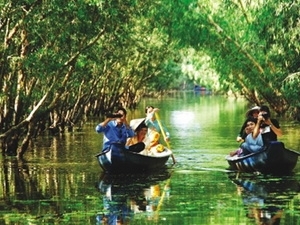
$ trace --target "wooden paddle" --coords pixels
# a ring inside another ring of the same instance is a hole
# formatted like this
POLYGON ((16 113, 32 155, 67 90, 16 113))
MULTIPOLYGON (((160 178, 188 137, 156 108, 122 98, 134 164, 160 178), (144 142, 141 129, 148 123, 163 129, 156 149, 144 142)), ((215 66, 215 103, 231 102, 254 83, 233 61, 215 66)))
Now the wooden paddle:
MULTIPOLYGON (((159 116, 157 112, 155 112, 155 116, 157 121, 158 121, 158 124, 160 128, 162 134, 166 144, 169 150, 170 149, 171 151, 170 146, 170 145, 168 141, 166 141, 166 135, 160 120, 159 116)), ((173 160, 173 164, 177 163, 176 162, 175 158, 173 154, 171 154, 172 160, 173 160)))
POLYGON ((164 198, 166 194, 166 190, 167 190, 170 184, 170 178, 169 178, 164 186, 164 188, 159 201, 157 206, 156 211, 157 212, 159 211, 163 203, 164 198))

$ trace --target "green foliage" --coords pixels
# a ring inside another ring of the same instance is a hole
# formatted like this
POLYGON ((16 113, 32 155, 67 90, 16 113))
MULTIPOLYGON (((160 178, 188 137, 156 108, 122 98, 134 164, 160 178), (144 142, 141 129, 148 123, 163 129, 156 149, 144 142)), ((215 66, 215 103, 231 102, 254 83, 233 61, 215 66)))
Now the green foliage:
POLYGON ((291 74, 286 77, 283 83, 283 90, 292 105, 296 108, 300 108, 300 104, 299 100, 300 92, 299 86, 300 82, 300 73, 298 72, 299 73, 291 74))
MULTIPOLYGON (((203 1, 190 4, 184 15, 178 35, 181 36, 182 43, 186 46, 190 46, 199 53, 194 55, 189 61, 189 68, 192 68, 193 74, 199 73, 205 65, 205 57, 209 57, 209 69, 214 70, 219 79, 220 85, 214 88, 221 88, 225 91, 231 90, 236 91, 242 91, 246 97, 257 104, 263 103, 269 103, 271 107, 278 112, 284 113, 287 109, 297 101, 289 92, 299 84, 297 80, 293 80, 293 85, 289 84, 289 88, 283 87, 291 79, 286 79, 289 75, 299 71, 299 5, 299 1, 275 1, 254 2, 238 1, 203 1), (199 56, 203 55, 203 60, 199 60, 199 56)), ((205 80, 209 80, 208 76, 205 80)))
MULTIPOLYGON (((40 101, 39 109, 45 113, 58 112, 58 124, 67 121, 76 121, 80 112, 92 110, 96 116, 119 105, 134 107, 146 91, 163 92, 170 89, 182 89, 183 85, 192 83, 205 86, 217 91, 239 91, 256 104, 267 103, 277 112, 284 113, 289 107, 298 109, 299 102, 298 97, 299 76, 293 76, 299 73, 300 58, 299 25, 300 1, 276 0, 253 2, 245 1, 181 0, 145 1, 119 0, 97 1, 93 0, 73 1, 12 1, 0 2, 1 19, 0 24, 0 73, 1 77, 0 84, 1 92, 0 101, 2 110, 0 125, 5 124, 7 129, 27 117, 40 101)), ((43 120, 48 120, 46 115, 43 120)))
MULTIPOLYGON (((299 49, 297 20, 299 9, 297 2, 268 1, 264 3, 223 1, 145 1, 141 2, 129 1, 84 1, 70 2, 52 1, 46 4, 41 2, 34 2, 18 3, 11 8, 8 4, 3 6, 3 14, 16 24, 21 24, 19 30, 26 30, 28 44, 26 48, 26 57, 22 57, 22 69, 27 72, 27 80, 38 79, 39 90, 46 90, 50 80, 55 80, 54 92, 61 85, 70 66, 73 67, 72 78, 65 88, 78 88, 82 82, 87 84, 95 82, 101 86, 96 88, 106 87, 106 93, 118 89, 119 84, 126 86, 133 82, 139 85, 146 82, 148 87, 159 90, 174 87, 177 77, 183 78, 218 89, 222 87, 223 82, 228 89, 240 89, 245 86, 263 93, 262 87, 268 86, 276 92, 284 90, 281 84, 288 74, 297 72, 298 68, 299 49), (102 33, 94 46, 84 50, 88 43, 100 33, 102 33), (192 49, 197 52, 191 56, 182 53, 186 49, 192 49), (177 68, 186 68, 187 58, 192 58, 187 61, 193 71, 183 71, 177 68), (117 79, 116 81, 106 82, 105 79, 117 79), (123 82, 118 81, 118 76, 122 76, 123 82), (23 3, 27 11, 22 8, 23 3), (73 61, 68 61, 74 56, 73 61), (258 65, 263 69, 259 70, 258 65)), ((17 46, 22 44, 20 35, 14 35, 10 43, 2 53, 11 54, 17 54, 17 46)), ((15 63, 5 69, 13 71, 15 63)), ((265 94, 261 93, 262 100, 265 94)))

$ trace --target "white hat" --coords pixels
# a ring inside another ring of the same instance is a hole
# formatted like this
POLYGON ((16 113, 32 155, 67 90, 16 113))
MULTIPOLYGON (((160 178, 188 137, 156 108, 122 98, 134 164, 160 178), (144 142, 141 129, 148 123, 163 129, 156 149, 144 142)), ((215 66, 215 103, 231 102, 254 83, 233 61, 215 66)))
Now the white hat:
POLYGON ((259 111, 260 109, 260 107, 259 106, 255 106, 253 107, 246 112, 246 117, 247 117, 251 116, 249 115, 252 114, 253 111, 259 111))
POLYGON ((130 126, 135 132, 136 130, 145 120, 145 118, 139 118, 137 119, 132 119, 130 122, 130 126))

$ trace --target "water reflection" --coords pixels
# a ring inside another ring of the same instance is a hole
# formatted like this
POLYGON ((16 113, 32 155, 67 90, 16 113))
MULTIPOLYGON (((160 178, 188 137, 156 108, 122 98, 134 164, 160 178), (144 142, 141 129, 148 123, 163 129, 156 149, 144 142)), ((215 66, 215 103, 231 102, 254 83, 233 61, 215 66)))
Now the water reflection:
POLYGON ((24 160, 20 160, 15 157, 6 157, 0 160, 0 224, 19 224, 54 224, 53 220, 58 223, 62 221, 70 221, 70 224, 79 224, 78 221, 94 221, 94 216, 91 218, 89 211, 93 211, 99 204, 99 200, 86 193, 96 192, 94 186, 95 181, 100 174, 96 175, 77 170, 69 164, 68 169, 64 170, 56 165, 48 163, 47 165, 33 164, 24 160))
POLYGON ((98 188, 103 195, 103 210, 96 217, 97 225, 102 224, 114 225, 119 224, 128 224, 135 214, 142 213, 146 213, 147 219, 150 220, 158 220, 158 213, 163 202, 169 198, 170 192, 170 185, 171 173, 167 170, 162 170, 154 174, 128 174, 124 175, 102 174, 98 187, 98 188))
MULTIPOLYGON (((140 213, 129 212, 130 224, 135 225, 165 224, 198 225, 238 225, 253 224, 246 218, 242 203, 241 196, 233 195, 237 189, 228 178, 228 174, 222 171, 229 166, 224 157, 229 152, 238 147, 235 139, 248 106, 245 101, 241 99, 237 100, 218 96, 195 96, 191 93, 162 99, 145 99, 137 110, 129 111, 128 119, 144 117, 144 107, 150 104, 160 108, 160 117, 169 129, 172 136, 170 144, 176 159, 178 163, 172 168, 173 172, 171 178, 171 196, 168 201, 168 191, 164 191, 164 187, 168 188, 169 177, 159 179, 153 184, 143 185, 140 177, 113 179, 111 186, 112 200, 116 202, 123 202, 128 209, 130 196, 139 196, 136 200, 140 213), (160 193, 157 198, 151 198, 154 206, 152 212, 143 211, 147 205, 138 203, 145 202, 144 189, 154 191, 150 186, 159 184, 160 193), (117 187, 118 182, 123 188, 126 196, 122 196, 122 188, 117 187), (154 221, 159 215, 158 222, 154 221), (158 202, 163 202, 157 207, 158 202)), ((82 131, 76 131, 53 137, 45 135, 34 140, 32 148, 24 156, 26 162, 7 157, 0 160, 0 224, 18 225, 63 224, 82 224, 93 225, 97 224, 96 217, 101 220, 101 216, 108 214, 109 210, 103 208, 103 194, 99 190, 101 170, 94 155, 98 152, 102 145, 102 137, 96 134, 94 128, 101 118, 95 118, 86 123, 82 131)), ((279 206, 284 209, 284 214, 280 221, 281 225, 300 225, 300 193, 291 200, 286 200, 286 193, 274 192, 270 198, 279 199, 282 195, 289 204, 286 208, 285 202, 279 206)), ((284 130, 284 134, 281 139, 287 147, 298 151, 300 147, 300 125, 279 120, 284 130)), ((300 181, 300 162, 295 169, 296 176, 300 181)), ((108 181, 102 184, 110 184, 108 181)))
POLYGON ((276 177, 259 175, 232 173, 229 177, 233 182, 236 186, 238 195, 240 195, 242 199, 246 212, 246 216, 256 224, 263 225, 279 225, 281 221, 283 214, 284 210, 292 200, 295 195, 297 195, 300 190, 300 184, 298 180, 293 176, 281 177, 276 177))
POLYGON ((38 185, 36 180, 32 179, 29 168, 25 161, 19 160, 15 157, 9 157, 2 159, 0 171, 1 184, 0 189, 0 193, 2 193, 0 196, 2 200, 13 207, 17 207, 18 206, 13 206, 12 202, 17 200, 38 199, 43 198, 43 194, 38 191, 38 185))

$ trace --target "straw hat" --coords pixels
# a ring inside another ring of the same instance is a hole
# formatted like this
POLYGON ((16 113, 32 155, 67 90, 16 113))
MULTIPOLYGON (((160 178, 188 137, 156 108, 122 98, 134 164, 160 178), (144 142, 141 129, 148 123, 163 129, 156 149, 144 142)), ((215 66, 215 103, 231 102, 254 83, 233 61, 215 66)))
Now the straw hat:
POLYGON ((145 118, 139 118, 137 119, 132 119, 130 122, 130 126, 135 132, 137 128, 145 122, 145 118))
POLYGON ((259 111, 260 109, 260 107, 259 106, 255 106, 253 107, 246 112, 246 117, 252 116, 250 115, 254 112, 252 111, 259 111))

